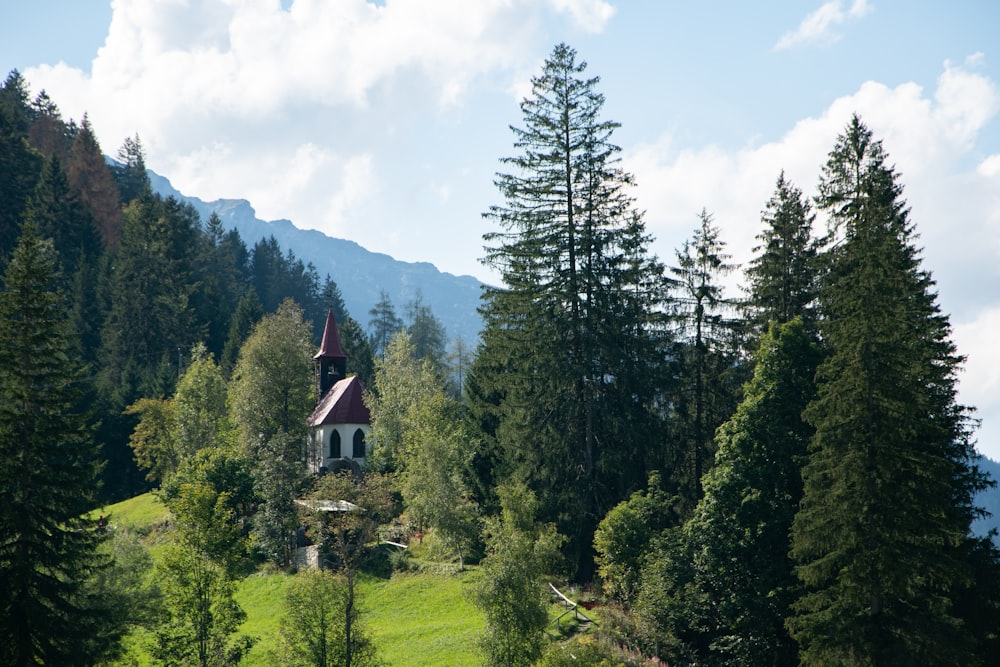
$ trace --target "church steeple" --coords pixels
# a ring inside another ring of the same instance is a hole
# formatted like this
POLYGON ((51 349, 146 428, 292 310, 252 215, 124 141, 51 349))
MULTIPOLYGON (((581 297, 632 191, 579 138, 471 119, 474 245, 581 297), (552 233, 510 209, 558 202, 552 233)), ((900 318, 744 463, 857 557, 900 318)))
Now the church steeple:
POLYGON ((318 393, 320 400, 336 382, 346 377, 346 368, 347 358, 342 349, 337 328, 331 308, 328 312, 320 348, 314 358, 316 363, 318 393))

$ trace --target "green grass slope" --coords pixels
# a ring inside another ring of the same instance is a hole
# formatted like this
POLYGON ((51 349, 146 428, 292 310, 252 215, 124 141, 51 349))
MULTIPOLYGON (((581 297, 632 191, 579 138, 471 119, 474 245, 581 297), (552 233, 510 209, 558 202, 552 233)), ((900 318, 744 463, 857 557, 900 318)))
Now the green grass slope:
MULTIPOLYGON (((381 660, 389 667, 467 667, 478 664, 476 641, 484 622, 481 612, 472 605, 469 594, 475 575, 472 571, 452 572, 445 568, 430 568, 424 571, 394 573, 389 579, 362 576, 359 591, 364 612, 363 622, 378 648, 381 660)), ((239 582, 235 598, 248 616, 239 631, 260 638, 242 664, 252 667, 273 667, 278 643, 278 627, 286 588, 293 576, 285 573, 261 571, 239 582)), ((109 518, 110 525, 139 532, 155 558, 164 544, 170 541, 166 508, 151 494, 146 494, 94 512, 109 518)), ((151 664, 142 647, 142 636, 128 638, 137 665, 151 664)))

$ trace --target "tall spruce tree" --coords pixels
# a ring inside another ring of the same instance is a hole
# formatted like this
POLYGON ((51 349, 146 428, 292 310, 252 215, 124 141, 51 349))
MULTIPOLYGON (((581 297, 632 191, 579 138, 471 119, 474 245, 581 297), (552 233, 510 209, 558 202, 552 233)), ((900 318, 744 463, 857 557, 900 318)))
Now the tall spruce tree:
POLYGON ((486 264, 499 272, 503 286, 486 290, 481 308, 485 326, 480 353, 490 359, 480 366, 495 373, 491 379, 481 375, 476 382, 488 381, 499 399, 497 436, 509 474, 526 481, 538 495, 543 520, 558 520, 579 576, 588 579, 592 571, 592 536, 598 522, 608 510, 645 482, 648 466, 660 467, 662 430, 653 416, 657 363, 657 314, 662 296, 662 267, 648 252, 649 238, 630 193, 633 178, 623 170, 611 137, 618 123, 600 118, 605 96, 597 91, 598 78, 583 78, 586 66, 571 47, 559 43, 544 64, 541 75, 532 80, 532 94, 521 103, 524 128, 512 128, 518 154, 500 160, 510 171, 498 174, 495 182, 504 202, 484 214, 500 228, 486 235, 486 264))
POLYGON ((803 198, 802 192, 787 179, 782 171, 777 180, 774 193, 767 203, 761 217, 765 229, 756 237, 761 243, 752 250, 756 253, 746 270, 748 298, 744 304, 749 336, 756 337, 767 331, 770 322, 784 323, 800 316, 808 326, 815 322, 815 312, 819 278, 819 250, 823 241, 814 238, 812 228, 815 217, 807 200, 803 198))
POLYGON ((673 399, 675 437, 678 444, 677 459, 673 462, 683 508, 689 511, 702 496, 702 478, 714 457, 714 435, 717 428, 735 409, 741 378, 737 370, 739 343, 738 324, 732 317, 735 303, 724 297, 722 279, 737 268, 731 264, 718 228, 709 213, 703 209, 699 216, 699 227, 676 253, 677 265, 671 267, 674 316, 679 333, 672 356, 676 375, 679 379, 673 399))
POLYGON ((970 586, 972 574, 968 556, 974 495, 985 483, 975 464, 967 410, 956 402, 956 374, 960 360, 950 339, 949 319, 939 311, 930 274, 922 268, 901 186, 880 142, 856 115, 839 137, 822 172, 817 203, 830 216, 837 242, 828 253, 830 268, 822 286, 820 331, 831 353, 818 370, 818 396, 804 414, 816 430, 803 471, 804 496, 792 529, 792 553, 806 589, 787 625, 800 646, 803 665, 977 664, 972 635, 956 613, 956 599, 970 586))
POLYGON ((119 150, 117 156, 120 163, 112 167, 112 173, 118 186, 120 199, 124 206, 135 200, 151 194, 151 184, 146 170, 144 149, 137 133, 135 136, 126 138, 119 150))
POLYGON ((81 202, 91 214, 98 229, 105 247, 112 247, 116 245, 122 221, 118 188, 111 171, 104 157, 86 113, 80 127, 74 136, 66 166, 67 175, 71 184, 77 189, 81 202))
POLYGON ((27 221, 4 277, 4 290, 0 294, 0 560, 0 663, 7 665, 89 664, 102 649, 95 636, 113 641, 113 634, 106 635, 105 615, 98 600, 89 598, 84 582, 102 564, 96 550, 102 538, 86 514, 94 505, 98 467, 92 433, 80 404, 82 372, 59 283, 53 244, 39 235, 36 224, 27 221))
POLYGON ((19 236, 23 213, 31 195, 43 163, 42 157, 27 142, 27 128, 30 121, 30 109, 28 102, 27 85, 20 73, 14 70, 0 87, 0 191, 3 195, 0 199, 0 261, 6 260, 13 249, 19 236))
POLYGON ((380 292, 378 301, 369 311, 370 319, 369 323, 370 335, 370 345, 377 358, 381 358, 386 354, 392 340, 404 327, 402 320, 398 316, 388 293, 383 288, 380 292))
POLYGON ((58 260, 59 270, 65 281, 62 287, 70 301, 73 328, 78 335, 81 358, 89 362, 94 361, 99 344, 100 318, 97 308, 98 271, 101 243, 99 234, 88 211, 83 207, 71 186, 57 156, 53 154, 46 162, 24 216, 36 224, 42 235, 52 239, 58 260))
POLYGON ((178 374, 178 356, 201 337, 190 301, 197 285, 193 269, 198 245, 198 216, 192 207, 171 197, 165 200, 148 194, 131 201, 124 214, 125 219, 115 257, 110 287, 110 308, 102 333, 102 385, 112 409, 120 410, 140 396, 154 397, 171 394, 178 374), (165 366, 167 375, 159 371, 165 366))

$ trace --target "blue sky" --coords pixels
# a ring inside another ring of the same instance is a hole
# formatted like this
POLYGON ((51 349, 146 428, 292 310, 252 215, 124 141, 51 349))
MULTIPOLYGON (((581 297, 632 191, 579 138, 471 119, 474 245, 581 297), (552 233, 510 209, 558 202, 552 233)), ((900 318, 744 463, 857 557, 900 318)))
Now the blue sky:
POLYGON ((1000 460, 1000 97, 1000 2, 980 1, 829 0, 694 3, 597 0, 282 0, 31 0, 19 0, 0 8, 0 68, 21 70, 36 91, 44 87, 69 119, 88 112, 105 152, 113 155, 126 137, 138 133, 146 148, 147 164, 184 192, 208 200, 224 197, 249 199, 264 219, 284 218, 407 261, 431 261, 444 271, 494 279, 478 262, 487 225, 480 213, 500 201, 492 182, 500 157, 512 153, 510 125, 520 123, 518 103, 555 42, 574 45, 607 98, 604 116, 622 123, 616 135, 625 166, 637 179, 635 198, 655 239, 654 251, 667 261, 694 229, 702 207, 713 214, 736 261, 746 262, 759 229, 759 216, 781 169, 808 194, 813 194, 822 162, 852 113, 859 112, 895 161, 945 311, 950 313, 960 351, 968 356, 960 398, 980 408, 980 450, 1000 460))

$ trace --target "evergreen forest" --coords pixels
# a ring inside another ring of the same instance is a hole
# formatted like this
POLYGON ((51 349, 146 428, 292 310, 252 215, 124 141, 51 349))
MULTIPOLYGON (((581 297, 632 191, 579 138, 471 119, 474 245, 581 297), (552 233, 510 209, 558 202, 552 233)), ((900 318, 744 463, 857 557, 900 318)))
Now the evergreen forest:
POLYGON ((900 177, 884 144, 857 114, 849 118, 828 152, 812 199, 780 172, 760 214, 760 233, 747 266, 734 265, 708 203, 691 217, 691 235, 669 258, 658 258, 613 136, 619 124, 604 117, 600 82, 570 45, 558 44, 537 73, 496 174, 494 202, 484 202, 483 263, 501 278, 482 292, 479 342, 453 341, 422 299, 395 305, 384 292, 368 313, 348 313, 337 283, 268 238, 249 246, 214 215, 203 221, 190 205, 152 192, 138 135, 106 159, 87 117, 67 121, 44 91, 32 98, 22 74, 10 72, 0 92, 0 665, 382 665, 384 650, 369 624, 365 596, 373 578, 423 571, 469 573, 466 595, 483 619, 471 651, 484 666, 805 665, 1000 665, 1000 550, 971 526, 986 515, 975 497, 994 485, 975 450, 975 409, 957 401, 958 352, 921 253, 900 177), (330 313, 351 374, 362 380, 371 421, 363 470, 315 475, 307 472, 308 418, 320 398, 314 359, 330 313), (284 576, 274 638, 249 633, 235 592, 251 577, 284 576), (151 534, 122 528, 104 507, 141 496, 162 504, 167 516, 151 534), (566 629, 549 602, 553 590, 573 590, 586 623, 566 629), (300 561, 304 541, 314 545, 321 569, 300 561), (350 510, 319 511, 332 499, 350 510), (724 289, 735 277, 739 296, 724 289))

